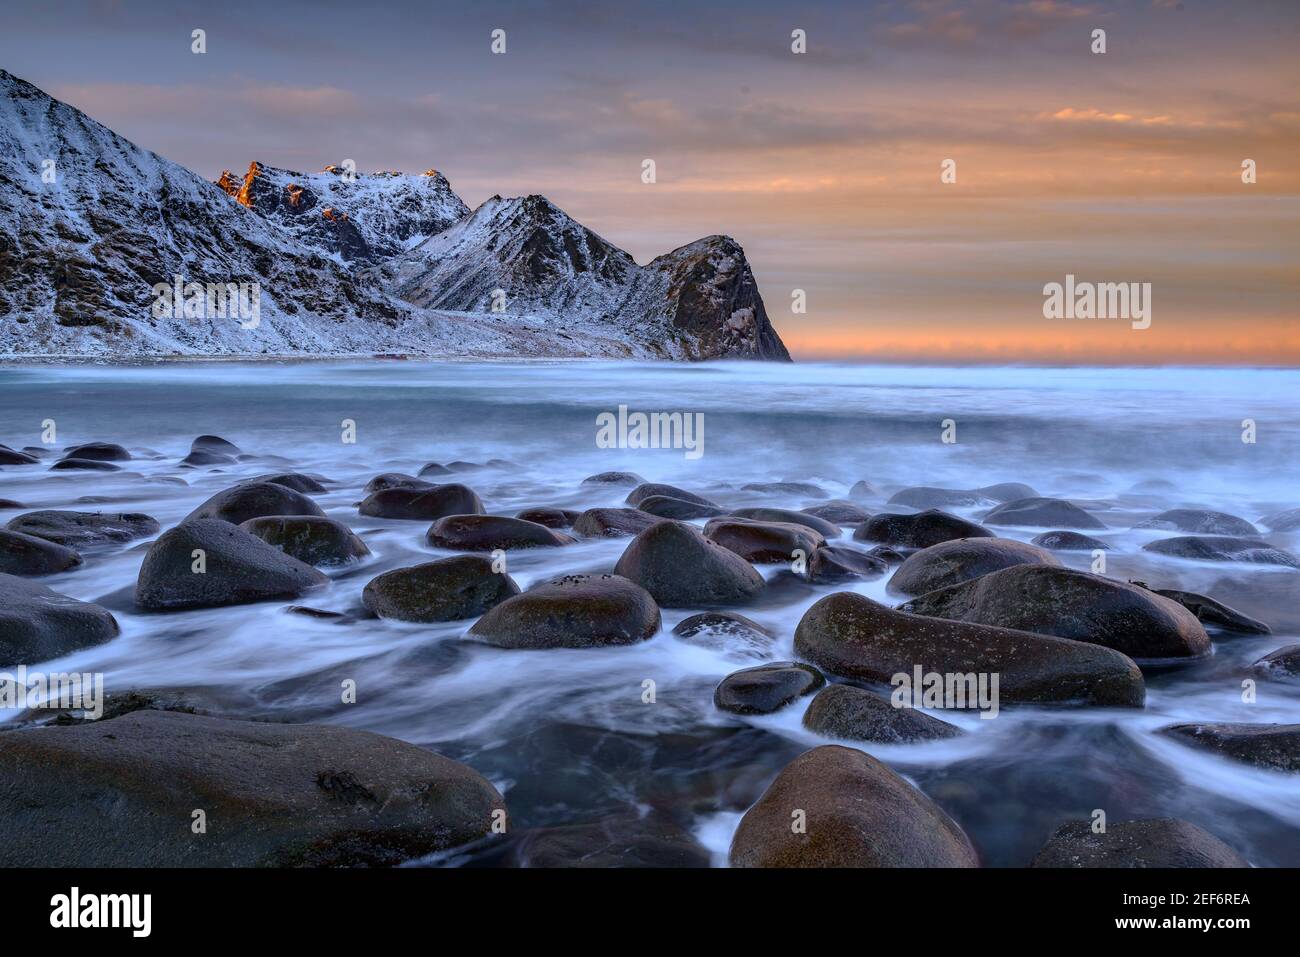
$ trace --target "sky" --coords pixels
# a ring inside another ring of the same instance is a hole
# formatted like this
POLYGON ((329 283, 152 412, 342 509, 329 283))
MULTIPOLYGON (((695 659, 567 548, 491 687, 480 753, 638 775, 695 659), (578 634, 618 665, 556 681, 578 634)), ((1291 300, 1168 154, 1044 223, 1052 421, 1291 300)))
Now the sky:
POLYGON ((909 361, 1299 365, 1300 356, 1300 0, 1103 0, 894 0, 890 2, 548 2, 331 2, 5 0, 0 31, 0 65, 138 143, 211 178, 258 162, 303 171, 353 158, 360 170, 442 171, 471 208, 491 196, 541 193, 641 263, 707 234, 729 234, 744 246, 772 320, 794 357, 909 361), (1069 275, 1081 283, 1150 283, 1151 324, 1144 329, 1125 319, 1045 318, 1044 287, 1069 275), (505 30, 506 53, 492 53, 492 30, 505 30), (194 29, 206 31, 206 53, 191 52, 194 29), (655 160, 655 183, 642 182, 643 160, 655 160), (1244 160, 1254 160, 1256 182, 1242 183, 1244 160), (794 30, 805 31, 806 52, 792 52, 794 30), (794 312, 794 290, 804 290, 807 312, 794 312), (1093 52, 1095 30, 1105 30, 1105 53, 1093 52), (951 159, 956 182, 940 176, 951 159))

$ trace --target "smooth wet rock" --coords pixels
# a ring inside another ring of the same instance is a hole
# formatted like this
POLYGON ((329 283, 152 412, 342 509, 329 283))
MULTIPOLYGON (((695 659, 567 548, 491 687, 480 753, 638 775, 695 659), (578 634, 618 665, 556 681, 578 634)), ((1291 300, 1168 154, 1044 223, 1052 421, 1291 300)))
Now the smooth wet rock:
POLYGON ((712 862, 709 853, 688 831, 657 815, 626 814, 611 817, 597 822, 536 829, 523 833, 511 857, 513 865, 526 868, 706 868, 712 862))
POLYGON ((1205 536, 1179 536, 1150 542, 1143 546, 1143 550, 1165 555, 1199 561, 1230 562, 1277 565, 1300 569, 1300 558, 1257 538, 1205 536))
POLYGON ((26 452, 13 449, 7 446, 0 445, 0 465, 20 465, 35 464, 40 460, 35 456, 26 452))
POLYGON ((887 573, 889 566, 885 560, 868 552, 845 546, 827 546, 818 547, 807 558, 807 579, 818 584, 833 583, 857 579, 871 579, 887 573))
POLYGON ((23 509, 27 507, 26 505, 15 500, 4 498, 0 498, 0 509, 23 509))
POLYGON ((44 539, 7 529, 0 529, 0 573, 23 576, 36 576, 52 574, 82 565, 83 559, 75 550, 44 539))
POLYGON ((1016 565, 918 596, 900 608, 910 613, 1065 638, 1112 648, 1134 658, 1150 659, 1195 657, 1209 653, 1211 641, 1196 616, 1178 603, 1138 586, 1073 569, 1044 565, 1016 565))
POLYGON ((878 498, 880 494, 875 486, 871 483, 865 480, 858 480, 851 486, 848 494, 851 499, 863 501, 870 500, 878 498))
POLYGON ((1225 868, 1250 867, 1249 862, 1218 838, 1190 822, 1178 819, 1148 819, 1108 823, 1104 833, 1094 833, 1091 821, 1070 821, 1060 826, 1034 858, 1031 866, 1038 868, 1225 868))
POLYGON ((326 577, 311 566, 292 557, 237 526, 219 519, 204 518, 186 521, 162 534, 150 547, 142 563, 135 588, 135 603, 143 609, 160 610, 226 606, 276 598, 295 598, 314 587, 327 583, 326 577), (205 571, 195 572, 195 550, 202 551, 205 571))
POLYGON ((329 490, 315 478, 306 474, 290 472, 283 472, 259 476, 249 480, 249 483, 260 483, 265 482, 280 485, 302 494, 318 494, 325 493, 329 490))
POLYGON ((748 483, 741 486, 741 490, 773 495, 798 496, 810 498, 824 498, 828 495, 821 487, 812 483, 789 481, 783 482, 770 482, 748 483))
POLYGON ((40 538, 71 548, 84 548, 115 543, 122 543, 157 533, 161 527, 155 519, 142 513, 117 513, 83 512, 67 510, 39 510, 16 516, 6 525, 10 530, 40 538))
POLYGON ((992 538, 995 534, 982 526, 942 511, 931 509, 914 514, 906 515, 885 513, 877 514, 854 530, 853 538, 858 541, 875 542, 907 548, 926 548, 949 540, 981 537, 992 538))
POLYGON ((1234 760, 1270 770, 1293 772, 1300 771, 1300 724, 1224 723, 1201 724, 1187 723, 1162 727, 1158 732, 1190 745, 1214 751, 1234 760))
POLYGON ((118 444, 99 442, 92 442, 83 444, 73 447, 65 452, 63 459, 76 459, 109 462, 129 461, 132 457, 128 450, 118 444))
POLYGON ((974 491, 923 486, 906 488, 896 493, 886 503, 919 509, 983 506, 991 505, 995 500, 974 491))
POLYGON ((827 672, 847 678, 888 684, 895 674, 912 674, 915 665, 944 674, 999 674, 999 696, 1005 702, 1066 702, 1096 705, 1142 707, 1146 690, 1141 672, 1130 658, 1109 648, 1045 635, 912 614, 888 608, 855 593, 841 592, 822 598, 805 613, 795 632, 795 653, 827 672))
POLYGON ((362 489, 367 494, 386 489, 395 488, 411 488, 426 489, 435 488, 434 484, 405 473, 387 472, 372 477, 362 489))
POLYGON ((610 537, 633 536, 662 520, 637 508, 593 508, 585 511, 573 522, 572 532, 585 537, 610 537))
POLYGON ((371 580, 363 589, 362 600, 366 608, 381 618, 427 623, 473 618, 483 614, 521 591, 511 576, 493 570, 493 562, 484 556, 468 555, 447 558, 410 567, 391 570, 371 580))
POLYGON ((908 556, 894 547, 886 545, 877 545, 868 550, 867 554, 884 562, 888 565, 900 565, 905 561, 908 556))
POLYGON ((644 484, 646 480, 636 473, 624 471, 607 471, 588 476, 583 479, 581 485, 628 486, 633 487, 644 484))
POLYGON ((580 515, 577 511, 555 508, 539 507, 524 510, 518 513, 515 517, 554 529, 570 528, 580 515))
POLYGON ((1011 482, 1004 482, 978 488, 973 491, 997 502, 1004 503, 1029 498, 1039 497, 1039 493, 1032 487, 1023 483, 1011 482))
POLYGON ((1013 540, 994 538, 953 539, 912 553, 896 571, 887 586, 891 592, 916 595, 974 579, 994 571, 1018 565, 1046 565, 1059 567, 1061 563, 1049 552, 1041 548, 1013 540))
POLYGON ((324 512, 312 499, 283 485, 267 482, 249 482, 225 489, 212 496, 192 511, 184 520, 217 519, 238 525, 251 519, 264 516, 309 516, 324 517, 324 512))
POLYGON ((346 524, 327 517, 309 516, 260 516, 241 523, 239 527, 294 558, 312 566, 330 566, 347 564, 369 555, 371 550, 346 524))
POLYGON ((801 525, 808 527, 826 537, 839 537, 843 531, 832 522, 804 511, 777 508, 759 507, 748 507, 734 510, 728 514, 732 517, 743 518, 760 522, 783 523, 801 525))
POLYGON ((647 498, 659 496, 663 496, 699 505, 719 507, 717 503, 689 491, 670 485, 659 483, 643 483, 632 490, 625 499, 627 505, 637 506, 647 498))
POLYGON ((79 601, 21 577, 0 573, 0 669, 51 660, 80 649, 108 642, 119 634, 118 624, 110 611, 96 604, 79 601))
POLYGON ((502 516, 467 514, 458 514, 440 518, 430 526, 425 535, 425 541, 430 547, 467 551, 491 551, 497 549, 523 549, 537 547, 553 547, 575 543, 575 539, 545 526, 524 520, 502 516))
POLYGON ((763 577, 752 565, 729 550, 708 539, 695 527, 686 523, 664 520, 639 533, 627 547, 615 567, 615 572, 645 587, 660 605, 673 608, 710 606, 745 603, 754 599, 766 587, 763 577))
POLYGON ((719 652, 730 658, 740 660, 769 658, 777 637, 769 630, 743 615, 721 612, 704 612, 682 620, 671 630, 674 636, 688 643, 719 652))
POLYGON ((1272 513, 1259 519, 1259 523, 1275 532, 1288 532, 1300 529, 1300 507, 1272 513))
POLYGON ((237 460, 234 456, 217 452, 199 449, 192 451, 179 461, 179 465, 189 467, 206 467, 227 466, 237 464, 237 460))
POLYGON ((469 767, 412 744, 340 726, 238 721, 172 711, 139 710, 118 718, 67 727, 45 727, 0 735, 0 828, 9 836, 0 852, 0 865, 13 868, 37 860, 54 867, 287 867, 388 866, 487 837, 505 802, 493 786, 469 767), (196 805, 206 812, 208 834, 196 838, 189 828, 196 805))
POLYGON ((811 749, 786 766, 740 822, 729 850, 732 867, 831 868, 892 867, 976 867, 979 859, 965 834, 935 803, 878 760, 855 749, 832 745, 811 749), (802 832, 792 826, 794 812, 800 812, 805 826, 802 832))
POLYGON ((811 666, 799 662, 778 661, 740 670, 727 675, 714 690, 714 705, 721 710, 744 715, 772 713, 790 704, 798 698, 812 693, 826 683, 821 673, 811 666))
POLYGON ((854 503, 844 500, 834 500, 821 504, 800 510, 813 517, 822 519, 837 526, 844 525, 857 525, 870 519, 872 514, 854 503))
POLYGON ((395 519, 431 521, 453 515, 484 514, 484 507, 477 494, 470 488, 461 484, 451 483, 428 488, 400 486, 381 489, 370 494, 359 506, 359 514, 368 516, 395 519))
POLYGON ((419 474, 419 478, 426 478, 453 474, 453 469, 447 467, 441 464, 434 462, 430 462, 421 467, 419 474))
POLYGON ((789 564, 794 558, 794 552, 801 551, 805 558, 826 542, 821 534, 806 526, 786 523, 763 522, 727 517, 711 519, 704 527, 704 536, 754 564, 773 563, 789 564))
POLYGON ((914 708, 895 707, 890 699, 870 691, 846 684, 833 684, 822 689, 810 703, 803 717, 803 725, 813 732, 838 739, 891 744, 901 744, 955 737, 964 733, 957 727, 914 708))
POLYGON ((661 518, 670 519, 687 520, 699 518, 708 518, 725 514, 725 510, 718 506, 701 504, 664 495, 656 495, 643 498, 636 507, 647 513, 661 518))
POLYGON ((1262 657, 1252 664, 1251 669, 1269 678, 1286 680, 1300 678, 1300 643, 1285 646, 1262 657))
POLYGON ((98 471, 111 472, 120 471, 121 467, 111 462, 88 459, 66 458, 55 462, 50 467, 49 471, 98 471))
POLYGON ((998 506, 984 515, 982 521, 988 524, 1017 527, 1105 529, 1107 526, 1090 513, 1069 501, 1046 497, 1029 497, 1008 502, 998 506))
POLYGON ((1140 529, 1150 529, 1173 530, 1212 535, 1246 536, 1251 537, 1259 535, 1259 531, 1253 524, 1239 517, 1226 513, 1201 509, 1171 509, 1163 512, 1135 526, 1140 529))
POLYGON ((242 450, 235 444, 221 437, 213 435, 200 435, 194 439, 191 445, 191 452, 204 452, 224 455, 232 457, 241 454, 242 450))
POLYGON ((469 634, 496 646, 517 649, 584 648, 630 645, 649 639, 659 630, 661 620, 658 606, 646 590, 620 575, 574 575, 547 582, 506 600, 483 615, 469 630, 469 634))
POLYGON ((1078 532, 1066 530, 1056 530, 1039 534, 1031 540, 1031 544, 1043 548, 1056 551, 1072 551, 1091 552, 1097 550, 1110 550, 1111 546, 1100 540, 1078 532))
POLYGON ((1207 596, 1192 592, 1174 589, 1152 589, 1153 592, 1180 604, 1194 614, 1202 623, 1216 626, 1223 629, 1242 633, 1257 634, 1271 634, 1272 630, 1268 625, 1236 610, 1227 605, 1207 596))

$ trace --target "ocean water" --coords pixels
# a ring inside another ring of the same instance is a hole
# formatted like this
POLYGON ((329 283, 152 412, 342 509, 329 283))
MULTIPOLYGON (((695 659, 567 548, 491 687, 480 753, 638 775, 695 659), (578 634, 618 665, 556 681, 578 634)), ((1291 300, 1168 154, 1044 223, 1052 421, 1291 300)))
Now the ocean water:
MULTIPOLYGON (((1252 661, 1300 638, 1300 572, 1280 567, 1182 561, 1139 551, 1143 543, 1172 533, 1132 528, 1167 507, 1210 507, 1251 519, 1300 504, 1300 373, 1289 370, 956 368, 822 364, 440 363, 376 361, 0 367, 1 442, 16 447, 40 445, 46 419, 58 429, 52 452, 85 441, 119 442, 136 456, 121 472, 49 472, 44 465, 0 468, 0 495, 27 507, 146 512, 168 528, 214 492, 254 475, 289 470, 318 473, 331 481, 317 504, 361 534, 374 553, 298 603, 356 612, 364 584, 382 571, 444 556, 423 544, 424 523, 366 518, 356 512, 365 481, 381 471, 417 472, 427 462, 506 460, 460 476, 496 515, 541 505, 573 509, 620 505, 628 489, 582 486, 585 475, 616 468, 693 490, 729 506, 805 507, 818 500, 741 490, 746 482, 813 482, 838 499, 863 478, 881 493, 862 505, 876 512, 897 488, 916 484, 964 488, 1018 480, 1045 494, 1084 500, 1108 526, 1110 576, 1205 592, 1273 625, 1269 636, 1216 635, 1213 656, 1149 673, 1145 710, 1005 707, 996 721, 943 713, 970 734, 924 745, 865 747, 932 796, 965 828, 987 865, 1024 865, 1058 824, 1104 808, 1110 821, 1169 815, 1194 820, 1261 866, 1300 865, 1300 791, 1294 777, 1236 765, 1157 736, 1154 729, 1175 721, 1300 722, 1300 686, 1261 681, 1254 704, 1240 700, 1252 661), (703 413, 703 450, 598 448, 597 417, 622 405, 631 411, 703 413), (201 433, 221 434, 254 458, 222 469, 184 469, 177 464, 201 433), (1254 421, 1255 442, 1242 442, 1243 420, 1254 421), (942 442, 946 419, 955 424, 956 443, 942 442), (355 443, 343 442, 345 420, 355 425, 355 443)), ((57 591, 110 606, 123 629, 119 639, 33 668, 104 672, 106 690, 186 687, 221 712, 282 720, 339 723, 395 736, 469 763, 504 791, 515 831, 603 821, 688 832, 722 865, 735 823, 787 761, 822 740, 800 726, 807 698, 772 716, 742 719, 715 710, 711 694, 719 679, 745 664, 674 639, 670 628, 693 610, 664 611, 664 630, 640 646, 598 650, 507 651, 464 639, 469 622, 423 625, 369 619, 338 622, 285 613, 289 601, 161 614, 140 613, 130 598, 146 542, 87 551, 82 568, 40 580, 57 591), (356 680, 359 700, 344 705, 339 688, 356 680), (645 681, 655 681, 655 702, 642 701, 645 681)), ((777 657, 793 656, 793 628, 813 601, 846 589, 893 604, 884 579, 814 587, 764 565, 773 586, 757 605, 739 610, 778 633, 777 657)), ((522 588, 561 574, 610 571, 627 538, 510 553, 508 570, 522 588)), ((425 864, 489 866, 509 857, 486 845, 425 864)), ((1275 546, 1300 551, 1300 535, 1264 533, 1275 546)), ((998 534, 1027 541, 1040 529, 1000 529, 998 534)), ((1063 562, 1085 569, 1091 556, 1062 554, 1063 562)), ((953 510, 976 520, 983 508, 953 510)))

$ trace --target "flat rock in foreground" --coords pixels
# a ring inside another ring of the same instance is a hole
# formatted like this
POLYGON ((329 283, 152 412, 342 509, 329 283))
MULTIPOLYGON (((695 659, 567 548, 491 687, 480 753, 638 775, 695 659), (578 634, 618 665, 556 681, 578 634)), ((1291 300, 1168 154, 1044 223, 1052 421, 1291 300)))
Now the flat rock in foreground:
POLYGON ((743 816, 731 843, 730 856, 732 867, 820 868, 891 867, 978 867, 978 858, 964 832, 935 803, 878 760, 858 750, 829 744, 804 753, 784 768, 753 807, 743 816), (803 829, 795 827, 801 815, 803 829))
POLYGON ((127 867, 385 866, 463 844, 491 834, 494 811, 504 811, 504 800, 492 785, 469 767, 398 740, 342 727, 249 722, 165 711, 141 710, 113 719, 75 726, 20 730, 0 735, 0 829, 8 836, 0 849, 2 866, 127 867), (194 811, 204 811, 207 833, 193 833, 194 811))

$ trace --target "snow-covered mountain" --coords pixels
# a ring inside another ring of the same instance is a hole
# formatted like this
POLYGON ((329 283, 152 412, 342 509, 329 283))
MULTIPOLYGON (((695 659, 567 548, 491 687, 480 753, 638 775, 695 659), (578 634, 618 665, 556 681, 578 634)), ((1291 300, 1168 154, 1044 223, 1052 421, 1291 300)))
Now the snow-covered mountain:
POLYGON ((471 215, 442 175, 358 174, 355 183, 336 170, 303 175, 255 163, 241 181, 226 175, 217 185, 125 139, 66 104, 0 69, 0 356, 91 356, 100 357, 408 354, 434 356, 582 356, 697 359, 727 357, 789 359, 767 316, 742 250, 723 236, 701 240, 642 266, 540 197, 488 201, 471 215), (493 291, 504 290, 503 308, 494 309, 493 291))

